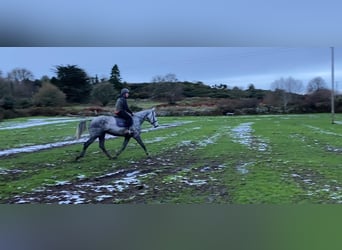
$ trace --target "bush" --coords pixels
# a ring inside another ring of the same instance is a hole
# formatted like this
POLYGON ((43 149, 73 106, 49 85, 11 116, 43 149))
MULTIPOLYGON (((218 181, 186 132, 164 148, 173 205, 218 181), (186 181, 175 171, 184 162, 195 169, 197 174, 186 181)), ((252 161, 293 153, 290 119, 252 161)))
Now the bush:
POLYGON ((100 102, 102 106, 105 106, 114 99, 117 94, 118 94, 114 88, 113 84, 109 83, 99 83, 101 84, 96 84, 93 89, 91 94, 94 101, 100 102))
POLYGON ((67 113, 67 111, 62 108, 44 107, 35 107, 24 110, 22 110, 22 114, 28 116, 53 116, 66 115, 67 113))
POLYGON ((19 108, 19 109, 32 107, 32 100, 31 100, 28 98, 21 98, 17 100, 15 107, 16 109, 19 108))
POLYGON ((66 95, 54 85, 50 83, 44 83, 42 87, 39 90, 33 97, 33 103, 38 106, 49 107, 63 106, 65 103, 66 99, 66 95))
POLYGON ((4 118, 4 111, 1 107, 0 109, 0 120, 1 122, 4 118))
POLYGON ((4 98, 0 99, 0 107, 2 107, 4 109, 9 110, 14 108, 15 104, 15 99, 11 96, 5 96, 4 98))

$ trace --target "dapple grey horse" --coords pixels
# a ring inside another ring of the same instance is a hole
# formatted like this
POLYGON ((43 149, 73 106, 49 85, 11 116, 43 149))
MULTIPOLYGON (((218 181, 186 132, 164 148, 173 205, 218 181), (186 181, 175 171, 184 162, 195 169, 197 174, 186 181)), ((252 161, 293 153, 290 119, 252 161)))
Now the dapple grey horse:
MULTIPOLYGON (((94 118, 91 122, 89 126, 89 139, 84 143, 82 152, 76 157, 76 161, 84 156, 87 149, 98 137, 99 139, 99 146, 106 156, 110 159, 116 159, 125 149, 130 139, 133 137, 145 151, 146 155, 150 155, 149 154, 140 136, 142 123, 146 120, 155 127, 159 126, 154 107, 153 109, 146 110, 135 113, 133 117, 133 123, 132 127, 134 132, 133 134, 128 134, 124 132, 128 129, 121 124, 125 121, 119 118, 112 116, 101 116, 94 118), (125 139, 120 150, 116 154, 113 158, 112 158, 105 148, 105 135, 108 134, 116 136, 121 136, 125 137, 125 139)), ((80 122, 77 128, 76 137, 78 140, 86 128, 86 120, 80 122)))

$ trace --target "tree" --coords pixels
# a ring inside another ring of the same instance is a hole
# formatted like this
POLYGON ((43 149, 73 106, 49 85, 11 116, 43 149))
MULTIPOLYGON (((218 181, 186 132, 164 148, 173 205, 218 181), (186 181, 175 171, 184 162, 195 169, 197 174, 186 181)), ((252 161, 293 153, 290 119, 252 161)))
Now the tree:
POLYGON ((283 78, 281 78, 273 82, 271 86, 273 90, 274 89, 279 89, 283 90, 287 93, 298 93, 303 90, 303 86, 302 82, 291 77, 289 77, 285 79, 283 78))
POLYGON ((50 80, 49 76, 45 75, 43 76, 42 76, 40 80, 42 83, 49 82, 50 82, 50 80))
POLYGON ((0 98, 4 97, 5 96, 11 96, 11 86, 9 82, 9 81, 6 80, 2 78, 0 78, 0 98))
POLYGON ((179 83, 177 78, 175 74, 170 73, 163 76, 158 75, 151 79, 154 84, 152 84, 152 88, 150 92, 152 96, 152 98, 163 98, 167 99, 168 103, 171 104, 175 104, 177 100, 181 100, 183 91, 183 84, 179 83))
POLYGON ((123 88, 123 85, 122 80, 120 75, 120 71, 118 66, 116 63, 112 68, 110 77, 109 82, 113 84, 114 88, 119 91, 123 88))
POLYGON ((114 88, 114 87, 111 83, 107 82, 108 83, 100 83, 95 85, 92 91, 92 96, 93 100, 100 102, 103 106, 106 106, 109 102, 113 100, 118 93, 114 88))
POLYGON ((33 94, 38 90, 37 86, 35 85, 34 78, 32 72, 24 68, 16 68, 9 72, 7 76, 7 81, 9 82, 10 86, 11 95, 16 97, 16 99, 21 98, 31 98, 33 94))
POLYGON ((66 99, 68 102, 81 103, 86 101, 89 99, 92 88, 91 83, 90 85, 89 79, 85 71, 75 65, 60 66, 62 65, 56 67, 57 78, 55 77, 51 78, 51 83, 55 85, 66 94, 66 99))
POLYGON ((26 81, 33 81, 34 79, 34 77, 31 71, 28 70, 23 68, 15 68, 9 73, 8 74, 8 79, 16 83, 22 83, 26 81))
POLYGON ((275 90, 280 96, 283 104, 283 108, 286 113, 287 110, 287 106, 288 104, 291 100, 293 94, 296 93, 300 92, 302 90, 303 86, 302 82, 291 77, 289 77, 285 79, 281 78, 275 81, 271 84, 271 88, 275 90))
POLYGON ((325 81, 322 77, 316 77, 314 78, 308 82, 307 89, 307 93, 310 94, 314 93, 315 92, 323 89, 327 89, 327 85, 325 81))
POLYGON ((318 112, 329 112, 329 111, 331 107, 331 90, 323 88, 321 89, 319 89, 312 93, 306 96, 306 103, 311 110, 318 112))
POLYGON ((45 82, 39 90, 33 97, 33 103, 38 106, 61 106, 65 104, 66 96, 59 88, 52 84, 48 82, 45 82))

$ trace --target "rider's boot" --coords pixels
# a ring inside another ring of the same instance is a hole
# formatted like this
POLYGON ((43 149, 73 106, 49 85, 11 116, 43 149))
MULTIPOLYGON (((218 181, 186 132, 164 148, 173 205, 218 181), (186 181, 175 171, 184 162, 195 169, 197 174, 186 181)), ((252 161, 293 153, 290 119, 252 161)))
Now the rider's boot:
POLYGON ((126 129, 124 133, 128 135, 133 135, 134 133, 134 132, 131 128, 127 128, 129 129, 126 129))

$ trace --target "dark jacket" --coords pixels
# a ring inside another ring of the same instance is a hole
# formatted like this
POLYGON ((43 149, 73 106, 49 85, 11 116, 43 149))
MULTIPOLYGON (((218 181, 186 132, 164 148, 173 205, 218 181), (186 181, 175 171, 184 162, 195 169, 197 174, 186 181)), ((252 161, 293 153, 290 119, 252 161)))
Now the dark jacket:
POLYGON ((115 113, 117 114, 121 112, 126 112, 132 115, 133 115, 133 112, 129 109, 126 98, 124 96, 120 96, 117 100, 116 102, 115 109, 115 113))

